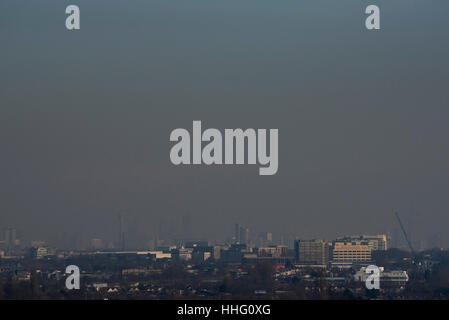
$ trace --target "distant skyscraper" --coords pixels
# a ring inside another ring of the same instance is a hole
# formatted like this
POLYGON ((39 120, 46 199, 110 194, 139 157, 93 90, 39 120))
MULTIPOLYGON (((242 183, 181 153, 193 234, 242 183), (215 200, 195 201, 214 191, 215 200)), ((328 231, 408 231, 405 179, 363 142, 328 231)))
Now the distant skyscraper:
POLYGON ((10 248, 19 245, 20 242, 17 238, 16 233, 16 229, 12 228, 7 228, 4 233, 4 242, 6 246, 10 248))
POLYGON ((249 228, 240 226, 239 224, 235 224, 235 228, 234 243, 239 244, 244 244, 249 245, 250 241, 250 230, 249 228))
POLYGON ((249 228, 243 227, 241 227, 240 230, 240 243, 242 244, 249 245, 250 243, 250 232, 249 228))
POLYGON ((121 250, 125 250, 125 220, 123 215, 119 214, 118 219, 119 217, 119 231, 118 248, 121 250))
POLYGON ((234 238, 234 242, 237 244, 239 244, 241 240, 240 237, 240 225, 238 223, 236 224, 235 225, 234 238))
POLYGON ((268 232, 260 232, 258 236, 258 245, 259 247, 263 247, 267 246, 272 245, 273 241, 273 238, 272 233, 268 232))

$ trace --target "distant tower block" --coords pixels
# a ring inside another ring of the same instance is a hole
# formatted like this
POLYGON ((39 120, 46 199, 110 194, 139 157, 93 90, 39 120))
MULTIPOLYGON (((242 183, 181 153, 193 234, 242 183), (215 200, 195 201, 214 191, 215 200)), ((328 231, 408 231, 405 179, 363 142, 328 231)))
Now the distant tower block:
POLYGON ((235 243, 238 244, 239 244, 241 240, 240 235, 240 226, 237 222, 237 224, 235 224, 235 243))
POLYGON ((118 244, 118 248, 123 251, 124 249, 125 251, 125 220, 123 215, 119 214, 119 233, 118 244))

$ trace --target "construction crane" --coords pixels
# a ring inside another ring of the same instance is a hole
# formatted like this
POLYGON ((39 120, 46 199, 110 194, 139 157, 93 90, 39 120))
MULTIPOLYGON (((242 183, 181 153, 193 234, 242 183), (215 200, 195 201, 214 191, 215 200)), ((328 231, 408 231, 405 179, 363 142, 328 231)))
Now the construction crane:
POLYGON ((415 264, 417 260, 415 251, 414 250, 410 241, 403 225, 400 219, 398 212, 395 212, 395 215, 397 219, 403 233, 406 241, 409 247, 412 254, 413 260, 412 262, 415 264))

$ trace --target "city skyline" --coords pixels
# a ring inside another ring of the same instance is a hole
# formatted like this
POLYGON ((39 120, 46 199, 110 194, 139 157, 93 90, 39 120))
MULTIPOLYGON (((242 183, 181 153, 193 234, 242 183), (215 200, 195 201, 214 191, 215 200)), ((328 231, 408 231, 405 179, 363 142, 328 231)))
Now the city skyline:
MULTIPOLYGON (((358 234, 368 234, 361 232, 354 232, 349 234, 339 233, 334 237, 326 237, 322 236, 308 237, 298 234, 277 234, 267 230, 255 230, 246 225, 234 224, 234 230, 223 238, 214 238, 202 236, 194 236, 187 234, 190 228, 186 229, 185 218, 183 220, 183 229, 177 232, 165 234, 159 230, 142 235, 131 234, 125 224, 125 217, 119 214, 119 222, 117 226, 117 232, 114 237, 109 238, 97 233, 88 234, 82 233, 66 235, 62 238, 32 238, 13 227, 4 228, 0 225, 0 245, 12 244, 16 241, 15 247, 32 247, 33 243, 44 243, 49 246, 59 249, 83 250, 95 248, 100 249, 128 250, 153 249, 159 246, 176 245, 181 245, 191 241, 205 241, 214 244, 222 244, 243 243, 252 247, 262 247, 269 243, 273 245, 286 245, 290 248, 294 248, 294 242, 299 239, 320 239, 326 241, 332 241, 336 239, 343 239, 358 234)), ((435 248, 448 248, 442 245, 441 234, 436 234, 426 239, 418 239, 412 236, 410 240, 414 248, 418 251, 435 248)), ((391 232, 379 232, 370 234, 384 234, 388 239, 389 247, 410 250, 403 233, 398 227, 391 232)))
POLYGON ((389 0, 364 1, 292 0, 151 0, 145 1, 91 0, 1 0, 0 5, 0 287, 0 298, 25 299, 270 299, 447 299, 449 295, 449 147, 449 41, 449 1, 389 0), (77 293, 63 285, 68 265, 80 268, 82 286, 77 293), (364 285, 366 274, 373 266, 386 287, 372 292, 364 285))

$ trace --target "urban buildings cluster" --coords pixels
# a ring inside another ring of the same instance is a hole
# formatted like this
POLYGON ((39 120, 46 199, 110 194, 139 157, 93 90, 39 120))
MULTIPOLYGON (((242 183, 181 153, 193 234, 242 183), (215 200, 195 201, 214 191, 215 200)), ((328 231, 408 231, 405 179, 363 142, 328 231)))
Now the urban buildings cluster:
MULTIPOLYGON (((390 248, 389 236, 385 234, 344 236, 328 241, 321 239, 295 239, 291 245, 276 242, 270 232, 258 233, 257 237, 252 237, 249 228, 236 224, 232 235, 227 243, 199 240, 185 240, 177 244, 170 244, 155 240, 153 247, 143 250, 131 250, 125 246, 125 236, 122 227, 117 247, 107 248, 101 238, 92 238, 86 250, 63 250, 50 246, 44 241, 31 241, 26 245, 18 239, 17 233, 12 227, 4 231, 0 247, 0 297, 8 298, 7 292, 16 292, 6 288, 16 282, 16 290, 30 288, 23 283, 36 283, 38 295, 50 298, 86 298, 90 299, 109 298, 219 298, 286 298, 290 299, 325 298, 370 298, 371 293, 366 292, 367 266, 374 265, 379 267, 382 286, 380 298, 392 298, 396 299, 425 296, 432 291, 414 292, 424 284, 433 285, 432 275, 441 279, 442 266, 449 262, 449 253, 442 249, 420 252, 418 257, 412 257, 411 252, 390 248), (65 266, 73 264, 80 267, 84 294, 64 291, 65 266)), ((22 292, 20 296, 35 298, 36 292, 30 297, 22 292)))

